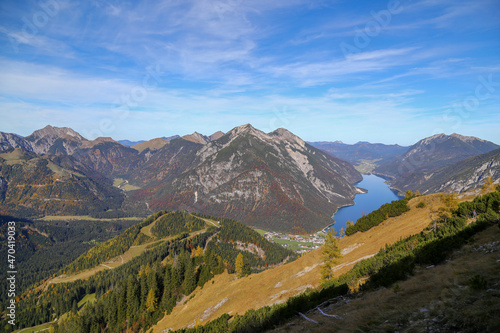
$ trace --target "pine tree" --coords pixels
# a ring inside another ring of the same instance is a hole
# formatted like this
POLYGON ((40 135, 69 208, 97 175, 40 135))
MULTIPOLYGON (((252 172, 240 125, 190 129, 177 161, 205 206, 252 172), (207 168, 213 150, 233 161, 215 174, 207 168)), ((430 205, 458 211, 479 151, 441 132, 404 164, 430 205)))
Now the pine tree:
POLYGON ((325 238, 325 243, 323 246, 323 258, 322 256, 323 263, 321 267, 321 278, 323 282, 325 282, 333 278, 333 268, 338 262, 341 257, 342 257, 340 249, 338 246, 339 239, 335 236, 336 233, 334 229, 330 229, 325 238))
POLYGON ((149 290, 147 282, 147 277, 145 273, 141 274, 140 275, 140 307, 142 310, 146 307, 145 306, 147 295, 149 290))
POLYGON ((140 304, 139 299, 140 296, 139 285, 135 277, 130 275, 127 286, 127 313, 128 325, 130 326, 135 320, 139 311, 140 304))
POLYGON ((186 267, 184 283, 184 293, 185 295, 189 295, 196 287, 196 274, 194 270, 194 267, 193 262, 190 257, 188 260, 186 267))
POLYGON ((167 305, 169 304, 170 300, 172 297, 172 270, 170 265, 167 265, 165 269, 163 284, 164 288, 162 298, 162 307, 163 309, 167 309, 167 305))

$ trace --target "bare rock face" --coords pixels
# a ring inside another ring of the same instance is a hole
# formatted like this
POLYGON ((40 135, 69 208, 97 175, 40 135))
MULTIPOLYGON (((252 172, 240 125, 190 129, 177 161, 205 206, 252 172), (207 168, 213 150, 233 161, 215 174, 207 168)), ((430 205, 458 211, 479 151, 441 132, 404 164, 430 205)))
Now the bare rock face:
POLYGON ((82 143, 87 141, 89 141, 70 128, 64 127, 55 127, 48 125, 42 129, 35 131, 29 136, 24 139, 30 143, 32 151, 38 154, 50 154, 54 155, 61 154, 72 154, 80 147, 82 143))
POLYGON ((25 150, 39 154, 49 154, 53 155, 64 154, 73 154, 83 143, 89 141, 70 128, 64 127, 61 128, 48 125, 42 129, 34 131, 31 135, 24 138, 14 134, 0 132, 0 151, 6 150, 12 148, 21 148, 25 150))
POLYGON ((414 186, 422 193, 449 192, 459 193, 478 188, 482 186, 487 178, 491 177, 494 183, 500 183, 500 148, 488 153, 475 156, 455 164, 430 172, 422 174, 418 181, 414 186))
MULTIPOLYGON (((352 203, 352 199, 357 192, 352 184, 363 177, 348 163, 332 157, 309 145, 292 133, 284 129, 279 129, 270 133, 265 133, 247 124, 235 128, 218 139, 204 143, 193 143, 184 150, 190 149, 190 165, 168 183, 158 188, 151 198, 151 206, 157 208, 184 208, 209 214, 234 218, 251 225, 286 231, 310 231, 319 229, 331 223, 331 217, 338 207, 352 203)), ((188 157, 178 146, 177 152, 171 151, 170 155, 188 157)), ((157 155, 158 157, 167 149, 166 145, 157 155)), ((143 169, 148 169, 148 162, 143 169)))
POLYGON ((13 148, 21 148, 25 150, 31 150, 31 145, 22 137, 16 134, 0 132, 0 151, 7 150, 13 148))

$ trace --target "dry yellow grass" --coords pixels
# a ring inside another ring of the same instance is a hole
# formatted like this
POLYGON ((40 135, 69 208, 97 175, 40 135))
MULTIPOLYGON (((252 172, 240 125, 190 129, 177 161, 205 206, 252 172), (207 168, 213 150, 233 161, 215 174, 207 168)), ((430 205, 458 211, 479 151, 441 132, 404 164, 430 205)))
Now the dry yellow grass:
MULTIPOLYGON (((223 274, 215 277, 213 281, 206 284, 203 289, 197 288, 192 298, 186 303, 176 306, 170 315, 166 316, 153 327, 153 332, 161 332, 167 328, 177 329, 206 323, 217 318, 225 313, 234 314, 242 314, 250 309, 254 309, 280 302, 284 302, 289 298, 302 292, 308 288, 315 288, 319 286, 319 266, 321 262, 321 248, 303 256, 295 261, 285 265, 240 279, 236 279, 234 275, 223 274)), ((400 239, 420 232, 429 225, 431 207, 440 205, 441 200, 438 194, 414 198, 409 202, 410 210, 398 217, 390 218, 379 225, 364 233, 360 232, 340 240, 340 246, 345 254, 337 267, 336 274, 339 275, 347 271, 359 261, 374 255, 387 244, 392 244, 400 239), (425 202, 425 208, 414 207, 421 201, 425 202)))
POLYGON ((63 275, 56 277, 48 281, 48 284, 55 283, 62 283, 75 281, 81 279, 86 279, 103 270, 108 269, 112 269, 120 266, 128 262, 134 258, 142 254, 146 250, 148 245, 152 244, 151 242, 137 246, 133 246, 127 250, 124 254, 113 258, 109 260, 104 263, 90 269, 85 270, 74 275, 67 276, 63 275))
POLYGON ((288 324, 273 330, 277 332, 375 332, 388 332, 392 331, 411 332, 428 332, 428 325, 434 325, 444 331, 455 331, 445 326, 459 323, 467 325, 475 331, 484 331, 477 326, 482 325, 481 321, 489 321, 488 326, 500 327, 500 317, 491 316, 491 313, 499 313, 498 293, 493 293, 486 291, 474 291, 467 287, 471 278, 477 274, 482 275, 491 286, 498 282, 500 274, 498 263, 500 252, 494 251, 487 253, 483 251, 472 251, 472 249, 482 244, 490 244, 500 240, 500 229, 495 225, 480 233, 475 238, 474 243, 466 246, 452 257, 452 261, 432 268, 418 268, 413 277, 397 284, 398 288, 382 288, 359 296, 344 304, 323 308, 324 313, 342 316, 341 320, 321 315, 316 309, 308 313, 307 317, 319 323, 315 324, 299 317, 292 320, 288 324))

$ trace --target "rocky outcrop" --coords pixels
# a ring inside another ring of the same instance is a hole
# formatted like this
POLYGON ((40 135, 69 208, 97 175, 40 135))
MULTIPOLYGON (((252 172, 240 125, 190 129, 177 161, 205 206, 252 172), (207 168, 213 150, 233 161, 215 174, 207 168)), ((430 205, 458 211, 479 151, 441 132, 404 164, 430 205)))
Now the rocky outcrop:
POLYGON ((21 148, 25 150, 31 150, 31 145, 22 137, 16 134, 0 132, 0 151, 9 150, 7 149, 16 148, 21 148))

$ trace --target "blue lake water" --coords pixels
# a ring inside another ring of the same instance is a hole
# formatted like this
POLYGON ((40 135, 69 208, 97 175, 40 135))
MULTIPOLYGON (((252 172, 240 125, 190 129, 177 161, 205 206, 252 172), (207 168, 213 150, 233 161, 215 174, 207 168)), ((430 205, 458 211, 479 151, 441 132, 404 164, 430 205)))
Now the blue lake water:
POLYGON ((339 233, 342 227, 345 231, 346 222, 349 220, 354 223, 361 217, 377 209, 382 205, 391 201, 400 199, 389 187, 389 185, 385 183, 384 179, 375 175, 363 175, 363 180, 356 184, 356 186, 368 190, 368 193, 357 194, 354 199, 354 205, 340 208, 333 217, 335 221, 333 228, 339 233))

